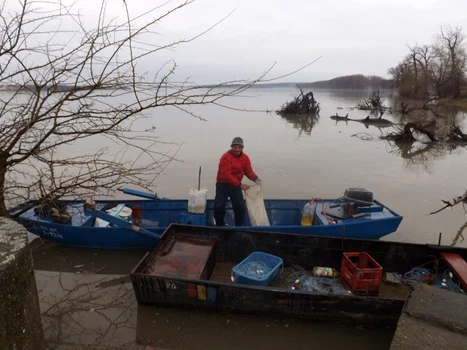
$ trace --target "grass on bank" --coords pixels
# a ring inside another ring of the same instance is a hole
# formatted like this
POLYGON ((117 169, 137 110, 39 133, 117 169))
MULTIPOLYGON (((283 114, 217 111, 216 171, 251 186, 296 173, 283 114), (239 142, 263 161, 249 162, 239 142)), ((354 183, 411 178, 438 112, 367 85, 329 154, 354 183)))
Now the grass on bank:
POLYGON ((462 90, 460 96, 456 98, 449 97, 441 100, 440 102, 442 102, 448 105, 454 106, 462 109, 467 110, 467 89, 463 89, 465 90, 462 90))

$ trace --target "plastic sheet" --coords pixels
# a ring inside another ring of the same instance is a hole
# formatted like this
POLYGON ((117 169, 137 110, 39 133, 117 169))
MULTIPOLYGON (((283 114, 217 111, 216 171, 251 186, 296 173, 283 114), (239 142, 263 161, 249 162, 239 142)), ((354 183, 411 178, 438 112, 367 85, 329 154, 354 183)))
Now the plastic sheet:
POLYGON ((246 205, 250 220, 252 226, 270 226, 269 220, 265 209, 261 183, 258 183, 249 187, 245 192, 246 205))

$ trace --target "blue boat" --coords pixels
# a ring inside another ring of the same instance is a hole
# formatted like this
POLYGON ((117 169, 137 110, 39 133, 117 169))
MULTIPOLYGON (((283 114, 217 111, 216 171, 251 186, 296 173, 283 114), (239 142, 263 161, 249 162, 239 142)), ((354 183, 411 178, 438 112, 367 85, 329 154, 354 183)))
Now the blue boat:
MULTIPOLYGON (((189 224, 199 226, 215 226, 213 214, 214 200, 207 200, 205 214, 192 214, 188 212, 188 199, 176 199, 158 198, 153 195, 125 188, 122 192, 146 198, 142 200, 99 200, 91 210, 85 210, 85 202, 61 200, 56 203, 68 217, 63 220, 58 217, 37 209, 20 210, 25 206, 15 208, 10 211, 12 217, 24 226, 28 231, 45 239, 69 246, 91 248, 122 249, 152 249, 157 246, 159 236, 172 223, 189 224), (117 214, 122 207, 130 208, 131 215, 128 219, 117 214)), ((247 212, 245 215, 245 225, 241 227, 234 227, 234 217, 231 203, 227 203, 225 220, 228 228, 236 229, 346 238, 377 239, 396 231, 402 219, 401 216, 378 201, 373 200, 365 205, 356 207, 351 216, 346 213, 348 200, 344 197, 339 199, 324 199, 316 207, 312 226, 301 226, 303 208, 310 201, 305 199, 265 199, 264 204, 271 226, 252 226, 247 212)), ((26 206, 30 206, 33 202, 27 202, 26 206)))

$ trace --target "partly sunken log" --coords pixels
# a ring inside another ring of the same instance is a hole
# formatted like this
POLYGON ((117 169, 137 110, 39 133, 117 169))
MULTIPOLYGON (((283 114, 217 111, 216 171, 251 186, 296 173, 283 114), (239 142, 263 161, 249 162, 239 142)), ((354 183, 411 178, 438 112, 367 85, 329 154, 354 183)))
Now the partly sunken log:
POLYGON ((352 121, 373 125, 385 125, 390 126, 395 124, 392 121, 385 119, 381 117, 376 118, 372 118, 369 116, 365 117, 367 118, 363 118, 357 119, 349 118, 347 113, 345 116, 340 116, 336 113, 337 114, 330 117, 332 120, 341 121, 352 121))
POLYGON ((450 127, 450 130, 448 134, 448 137, 450 141, 456 141, 467 142, 467 134, 464 134, 458 126, 454 125, 450 127))

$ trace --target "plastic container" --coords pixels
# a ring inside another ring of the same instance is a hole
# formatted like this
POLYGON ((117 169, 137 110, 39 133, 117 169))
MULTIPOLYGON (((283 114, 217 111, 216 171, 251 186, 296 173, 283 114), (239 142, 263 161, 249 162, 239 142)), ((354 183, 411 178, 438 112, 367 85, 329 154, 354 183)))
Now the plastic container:
POLYGON ((309 201, 305 206, 304 206, 302 215, 301 224, 303 226, 309 226, 313 225, 313 222, 316 209, 316 203, 311 204, 309 201))
POLYGON ((316 277, 325 277, 334 278, 336 277, 338 273, 335 269, 328 267, 314 267, 312 271, 312 275, 316 277))
POLYGON ((279 257, 269 254, 261 252, 253 252, 246 258, 232 269, 231 278, 233 283, 252 285, 265 286, 271 283, 273 279, 277 276, 279 269, 283 264, 283 260, 279 257), (257 273, 250 274, 251 270, 257 273))
POLYGON ((116 216, 117 218, 130 222, 132 222, 132 209, 128 207, 124 206, 116 216))
POLYGON ((347 252, 343 254, 340 275, 342 281, 345 286, 349 287, 353 294, 368 295, 378 295, 383 269, 367 252, 347 252))
POLYGON ((206 209, 207 197, 207 188, 203 188, 199 190, 195 189, 190 189, 189 193, 188 202, 188 212, 196 214, 202 214, 204 213, 206 209))

